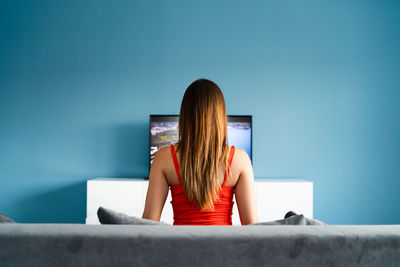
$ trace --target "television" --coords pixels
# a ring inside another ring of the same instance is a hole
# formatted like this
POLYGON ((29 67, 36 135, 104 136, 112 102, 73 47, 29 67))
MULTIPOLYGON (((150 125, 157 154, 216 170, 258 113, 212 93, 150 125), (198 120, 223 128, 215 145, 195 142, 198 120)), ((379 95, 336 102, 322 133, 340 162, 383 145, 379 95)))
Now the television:
MULTIPOLYGON (((179 115, 150 115, 150 121, 149 160, 149 168, 150 168, 156 153, 162 146, 168 146, 177 142, 179 137, 178 129, 179 115)), ((252 115, 228 115, 227 120, 228 140, 228 144, 242 149, 246 151, 252 161, 252 115)))

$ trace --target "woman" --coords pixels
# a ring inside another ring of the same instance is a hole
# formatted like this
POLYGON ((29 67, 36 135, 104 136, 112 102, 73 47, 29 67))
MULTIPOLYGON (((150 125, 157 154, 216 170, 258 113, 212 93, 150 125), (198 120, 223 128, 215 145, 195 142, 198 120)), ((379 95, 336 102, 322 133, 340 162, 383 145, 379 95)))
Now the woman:
POLYGON ((234 147, 228 147, 227 142, 227 118, 224 97, 218 86, 210 80, 200 79, 195 81, 187 88, 182 101, 179 119, 179 141, 171 146, 162 148, 157 152, 150 171, 149 183, 143 218, 159 221, 169 188, 171 189, 172 203, 174 214, 174 225, 232 225, 233 194, 235 196, 242 225, 259 222, 255 205, 254 194, 254 179, 252 167, 249 157, 245 151, 234 147))

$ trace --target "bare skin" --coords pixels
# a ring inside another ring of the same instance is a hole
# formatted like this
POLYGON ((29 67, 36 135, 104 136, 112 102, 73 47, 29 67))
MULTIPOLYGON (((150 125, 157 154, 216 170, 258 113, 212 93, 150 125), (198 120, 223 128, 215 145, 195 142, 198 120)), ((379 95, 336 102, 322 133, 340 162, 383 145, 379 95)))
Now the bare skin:
MULTIPOLYGON (((163 147, 157 152, 152 164, 150 172, 149 183, 144 211, 142 217, 149 220, 160 221, 161 214, 168 194, 169 186, 180 183, 178 179, 169 147, 163 147)), ((254 176, 251 162, 247 154, 244 150, 236 148, 232 162, 231 169, 231 173, 227 180, 227 186, 236 186, 235 197, 238 208, 241 224, 245 225, 259 222, 255 203, 254 182, 254 176)), ((220 183, 223 184, 224 176, 224 164, 221 164, 219 172, 220 183)), ((177 153, 178 160, 179 162, 179 153, 177 153)))

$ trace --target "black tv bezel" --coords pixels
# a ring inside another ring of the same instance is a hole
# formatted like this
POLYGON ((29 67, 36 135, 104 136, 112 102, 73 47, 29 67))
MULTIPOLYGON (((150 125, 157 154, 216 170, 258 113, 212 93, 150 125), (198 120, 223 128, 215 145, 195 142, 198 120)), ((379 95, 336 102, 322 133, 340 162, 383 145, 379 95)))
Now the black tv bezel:
MULTIPOLYGON (((151 126, 152 118, 157 117, 173 118, 177 118, 177 121, 179 121, 179 115, 175 114, 150 114, 149 117, 149 129, 148 134, 149 132, 148 157, 149 174, 147 178, 148 180, 150 173, 151 163, 150 158, 150 154, 151 134, 151 126)), ((251 152, 249 156, 250 156, 251 163, 253 163, 253 124, 252 119, 253 115, 227 115, 227 121, 233 121, 229 119, 236 118, 241 118, 248 117, 251 127, 251 152)), ((243 120, 238 120, 241 121, 243 120)))

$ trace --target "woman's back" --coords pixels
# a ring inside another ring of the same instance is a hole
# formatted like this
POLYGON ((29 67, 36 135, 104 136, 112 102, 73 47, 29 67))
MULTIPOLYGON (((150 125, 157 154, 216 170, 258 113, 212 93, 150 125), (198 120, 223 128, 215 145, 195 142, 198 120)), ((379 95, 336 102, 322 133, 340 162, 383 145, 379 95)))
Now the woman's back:
POLYGON ((223 183, 218 193, 218 199, 213 203, 214 209, 209 211, 201 210, 199 206, 195 205, 185 197, 183 186, 182 187, 179 166, 179 162, 176 154, 174 145, 170 145, 171 155, 173 160, 177 178, 178 178, 178 184, 174 184, 170 185, 172 201, 171 202, 174 214, 174 225, 232 225, 232 219, 233 197, 235 186, 227 186, 227 179, 230 173, 230 168, 234 154, 236 148, 231 147, 229 154, 228 169, 225 173, 223 183))
MULTIPOLYGON (((166 146, 158 151, 160 157, 162 157, 162 160, 165 165, 163 166, 165 172, 166 178, 168 185, 172 185, 179 184, 179 180, 171 152, 171 146, 166 146)), ((231 170, 227 179, 227 185, 234 187, 237 182, 239 177, 237 172, 239 163, 235 158, 242 156, 243 158, 243 153, 248 154, 244 150, 236 148, 232 158, 231 170)), ((221 186, 224 182, 225 172, 225 168, 224 164, 220 164, 218 174, 221 186)), ((180 152, 176 152, 177 161, 180 161, 180 152)))
MULTIPOLYGON (((218 177, 221 185, 225 184, 222 188, 224 203, 229 199, 233 207, 233 196, 235 196, 242 225, 258 222, 258 218, 254 202, 254 181, 250 159, 245 151, 241 149, 235 148, 232 159, 229 175, 226 176, 226 180, 224 183, 224 172, 225 168, 224 163, 220 165, 218 177)), ((151 219, 159 221, 164 203, 168 194, 168 190, 171 190, 171 195, 173 199, 171 203, 174 209, 174 194, 180 195, 175 201, 185 201, 184 207, 187 207, 187 200, 182 200, 184 196, 183 188, 180 185, 173 158, 170 147, 164 147, 158 151, 152 165, 151 176, 157 178, 153 178, 154 182, 152 188, 163 193, 152 196, 150 185, 146 202, 145 210, 143 214, 143 218, 151 219), (162 206, 156 204, 158 200, 162 206), (159 207, 154 209, 154 205, 159 207)), ((228 216, 219 217, 213 217, 212 213, 204 214, 211 217, 207 222, 202 223, 190 221, 191 216, 187 214, 180 218, 175 218, 176 211, 174 210, 174 224, 212 224, 216 225, 221 224, 231 224, 231 216, 232 208, 228 206, 228 216)), ((180 159, 179 151, 176 154, 178 163, 180 159)), ((178 210, 178 217, 182 214, 178 210)), ((188 214, 193 214, 192 211, 188 214)))

